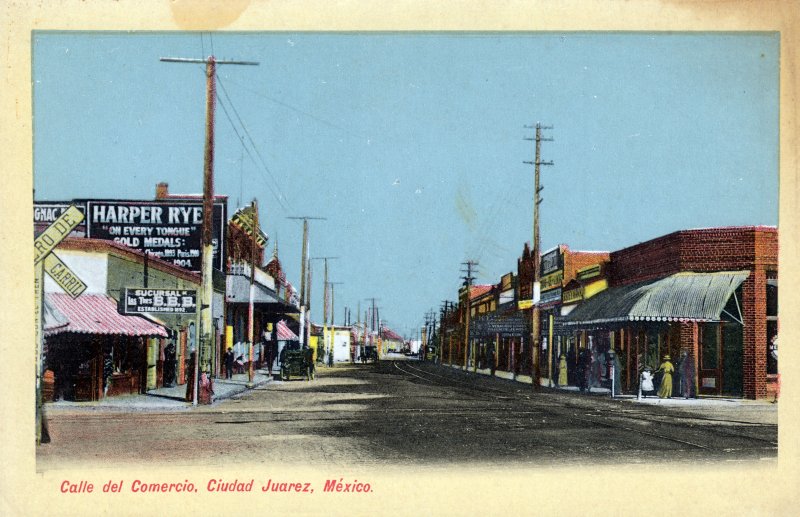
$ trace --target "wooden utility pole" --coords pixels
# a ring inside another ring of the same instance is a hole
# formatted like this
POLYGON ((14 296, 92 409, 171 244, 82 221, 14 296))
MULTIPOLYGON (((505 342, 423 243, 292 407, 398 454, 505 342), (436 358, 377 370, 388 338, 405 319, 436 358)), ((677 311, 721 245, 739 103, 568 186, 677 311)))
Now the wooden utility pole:
MULTIPOLYGON (((551 141, 541 137, 541 129, 552 129, 552 126, 546 128, 537 122, 535 126, 525 126, 529 129, 535 129, 535 138, 525 138, 535 141, 535 158, 533 162, 527 161, 523 163, 534 165, 534 192, 533 215, 533 264, 534 274, 532 291, 532 299, 539 292, 540 280, 540 242, 539 219, 539 204, 543 201, 539 195, 543 188, 540 184, 540 165, 552 165, 553 162, 542 162, 540 158, 540 141, 551 141)), ((532 342, 533 368, 533 389, 537 391, 540 389, 540 363, 541 349, 540 310, 538 300, 534 300, 532 311, 532 342)))
POLYGON ((258 208, 257 202, 254 198, 252 202, 252 224, 253 230, 251 246, 251 263, 250 286, 249 300, 248 321, 249 362, 248 373, 248 381, 251 386, 254 379, 254 310, 255 284, 254 280, 257 264, 257 238, 259 231, 258 208))
POLYGON ((315 257, 308 260, 323 260, 324 264, 323 281, 324 286, 323 295, 323 346, 327 353, 328 350, 327 339, 326 334, 327 336, 328 298, 328 260, 338 259, 340 257, 325 256, 327 257, 315 257))
POLYGON ((462 264, 467 266, 466 275, 467 276, 463 277, 466 294, 465 311, 465 318, 464 347, 464 356, 463 367, 466 371, 468 368, 468 361, 471 351, 469 344, 470 331, 469 329, 470 323, 471 287, 474 280, 473 273, 473 267, 478 265, 477 261, 468 260, 462 264))
POLYGON ((327 218, 307 216, 291 216, 286 219, 299 220, 303 220, 303 234, 301 264, 301 287, 300 296, 301 320, 301 330, 300 343, 301 347, 308 343, 307 336, 309 332, 310 325, 305 325, 307 319, 309 319, 307 313, 310 306, 310 272, 308 252, 308 220, 325 220, 327 218))
POLYGON ((202 372, 210 373, 212 342, 212 310, 213 288, 212 274, 213 262, 213 206, 214 198, 213 175, 214 143, 214 117, 216 98, 216 65, 258 65, 258 62, 244 61, 217 61, 213 55, 205 59, 175 58, 160 58, 164 62, 206 64, 206 113, 204 159, 202 239, 201 287, 201 303, 198 311, 200 336, 200 345, 195 357, 195 380, 193 404, 197 405, 197 388, 199 384, 199 362, 203 363, 202 372))
MULTIPOLYGON (((335 339, 334 341, 335 333, 335 308, 334 304, 335 300, 335 290, 334 292, 335 285, 339 285, 343 282, 327 282, 330 287, 331 303, 330 309, 331 321, 331 328, 330 335, 331 333, 330 346, 330 353, 333 355, 334 351, 335 339)), ((333 365, 333 359, 331 359, 330 364, 333 365)))

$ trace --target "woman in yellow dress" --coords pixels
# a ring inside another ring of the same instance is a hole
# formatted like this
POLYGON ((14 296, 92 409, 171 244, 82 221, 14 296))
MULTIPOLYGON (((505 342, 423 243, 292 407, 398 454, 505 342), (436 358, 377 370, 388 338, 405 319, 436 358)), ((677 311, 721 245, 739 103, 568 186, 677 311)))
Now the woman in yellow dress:
POLYGON ((670 398, 672 394, 672 375, 675 370, 673 365, 670 361, 670 355, 665 355, 662 363, 657 371, 662 372, 662 379, 659 387, 658 394, 659 398, 670 398))
POLYGON ((559 366, 558 385, 561 386, 567 386, 568 382, 568 371, 566 359, 565 355, 561 354, 559 362, 559 366))

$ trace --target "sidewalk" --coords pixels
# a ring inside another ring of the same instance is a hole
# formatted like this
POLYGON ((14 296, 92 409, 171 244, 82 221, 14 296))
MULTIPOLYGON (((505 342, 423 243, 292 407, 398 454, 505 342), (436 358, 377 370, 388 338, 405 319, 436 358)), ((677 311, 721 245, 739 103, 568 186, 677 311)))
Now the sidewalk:
MULTIPOLYGON (((719 417, 759 423, 778 424, 778 404, 768 400, 756 400, 728 397, 706 396, 691 399, 677 398, 667 398, 663 399, 653 396, 638 398, 637 395, 624 394, 611 397, 609 388, 599 387, 590 388, 588 393, 581 393, 578 387, 572 386, 551 386, 548 378, 541 378, 540 385, 551 393, 567 392, 593 398, 674 409, 707 417, 719 417)), ((494 377, 531 385, 533 379, 529 376, 519 375, 514 376, 509 372, 497 370, 494 377)), ((460 365, 449 365, 445 363, 439 366, 448 367, 467 373, 492 377, 490 369, 477 369, 469 368, 465 371, 460 365)))
MULTIPOLYGON (((59 401, 46 403, 45 407, 49 410, 76 409, 74 408, 131 411, 164 410, 187 410, 192 408, 192 402, 185 402, 186 384, 170 387, 163 387, 149 391, 145 394, 124 395, 104 398, 98 401, 88 402, 59 401)), ((214 380, 213 387, 214 391, 213 402, 227 399, 251 389, 265 384, 272 381, 272 377, 268 374, 267 370, 256 370, 252 386, 248 387, 248 374, 234 374, 232 379, 218 378, 214 380)))

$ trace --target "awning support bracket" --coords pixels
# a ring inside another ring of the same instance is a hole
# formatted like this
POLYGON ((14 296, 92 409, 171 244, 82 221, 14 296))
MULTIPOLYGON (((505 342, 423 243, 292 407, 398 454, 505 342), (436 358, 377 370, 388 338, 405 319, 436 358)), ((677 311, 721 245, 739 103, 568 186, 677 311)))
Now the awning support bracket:
POLYGON ((731 317, 735 321, 744 327, 743 317, 736 290, 734 290, 732 294, 737 308, 738 318, 723 308, 722 312, 731 317))

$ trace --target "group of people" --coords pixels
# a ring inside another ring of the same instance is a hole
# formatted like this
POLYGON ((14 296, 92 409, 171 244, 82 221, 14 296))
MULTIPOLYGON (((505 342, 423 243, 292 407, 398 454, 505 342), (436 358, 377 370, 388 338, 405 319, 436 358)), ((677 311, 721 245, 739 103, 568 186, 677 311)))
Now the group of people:
POLYGON ((673 376, 677 371, 678 377, 678 395, 686 399, 696 397, 695 374, 694 359, 683 351, 677 368, 672 362, 671 356, 667 354, 658 368, 654 372, 648 365, 643 369, 640 379, 641 396, 656 395, 660 398, 672 398, 674 393, 673 376), (659 385, 656 387, 657 380, 659 385))
MULTIPOLYGON (((647 366, 641 371, 639 384, 643 396, 657 396, 661 398, 671 398, 675 394, 687 398, 696 398, 695 376, 696 376, 693 358, 683 351, 677 367, 673 364, 670 355, 665 355, 659 367, 655 370, 647 366), (678 377, 677 394, 673 384, 673 376, 677 373, 678 377)), ((593 352, 590 348, 585 348, 579 354, 574 368, 575 382, 581 392, 589 392, 592 387, 601 387, 604 376, 610 383, 610 387, 613 391, 613 395, 619 395, 621 391, 621 380, 622 366, 619 358, 613 349, 608 350, 605 354, 593 352)), ((563 353, 559 359, 557 382, 558 386, 566 386, 570 384, 570 370, 567 358, 563 353)))

